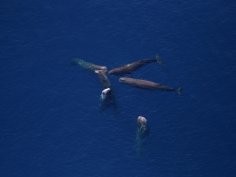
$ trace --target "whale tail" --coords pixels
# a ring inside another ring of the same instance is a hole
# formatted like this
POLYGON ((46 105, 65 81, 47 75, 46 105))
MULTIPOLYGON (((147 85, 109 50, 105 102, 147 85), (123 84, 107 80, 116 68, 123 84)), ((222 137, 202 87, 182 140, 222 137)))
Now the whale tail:
POLYGON ((182 95, 183 88, 182 87, 178 87, 176 90, 176 92, 178 95, 182 95))
POLYGON ((74 65, 79 65, 83 67, 88 67, 88 62, 85 61, 85 60, 78 58, 74 58, 73 60, 72 58, 71 64, 74 65))
POLYGON ((84 60, 79 58, 76 58, 72 60, 71 63, 73 65, 78 65, 85 69, 92 70, 94 70, 93 64, 88 62, 84 60))
POLYGON ((157 63, 161 65, 162 63, 163 65, 163 62, 158 53, 157 55, 154 56, 156 57, 154 57, 157 63))
POLYGON ((79 65, 80 59, 76 58, 75 58, 73 59, 72 59, 71 63, 70 61, 71 65, 79 65))

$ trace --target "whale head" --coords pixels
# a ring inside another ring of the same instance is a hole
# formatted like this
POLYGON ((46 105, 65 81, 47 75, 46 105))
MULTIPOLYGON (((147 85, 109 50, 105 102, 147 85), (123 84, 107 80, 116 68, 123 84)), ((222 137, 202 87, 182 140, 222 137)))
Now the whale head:
POLYGON ((120 81, 121 83, 125 81, 125 78, 124 77, 120 77, 119 79, 119 83, 120 81))
POLYGON ((109 88, 105 88, 107 89, 102 90, 102 92, 100 96, 100 98, 103 102, 108 96, 108 95, 111 91, 111 89, 109 88))
POLYGON ((147 119, 146 118, 142 116, 138 116, 137 121, 138 124, 141 125, 146 125, 147 123, 147 119))

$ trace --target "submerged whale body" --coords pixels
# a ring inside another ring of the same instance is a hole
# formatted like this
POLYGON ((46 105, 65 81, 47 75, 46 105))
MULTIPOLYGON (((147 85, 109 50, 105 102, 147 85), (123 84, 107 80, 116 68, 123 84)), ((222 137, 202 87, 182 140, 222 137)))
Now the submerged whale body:
POLYGON ((104 89, 112 87, 111 86, 111 84, 107 76, 106 71, 107 70, 95 70, 94 72, 97 74, 102 85, 102 86, 104 89))
POLYGON ((92 71, 99 70, 103 70, 107 71, 107 67, 105 66, 98 65, 90 62, 88 62, 82 59, 78 58, 77 58, 73 60, 72 63, 72 64, 81 66, 82 68, 87 69, 92 71))

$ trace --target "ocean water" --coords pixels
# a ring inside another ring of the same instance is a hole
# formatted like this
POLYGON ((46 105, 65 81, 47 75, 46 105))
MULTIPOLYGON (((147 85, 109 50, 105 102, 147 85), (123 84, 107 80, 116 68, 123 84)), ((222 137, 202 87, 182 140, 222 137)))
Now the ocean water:
POLYGON ((29 1, 10 1, 2 0, 0 4, 0 81, 0 177, 148 177, 232 177, 236 175, 235 146, 235 77, 236 62, 235 43, 235 2, 219 0, 207 1, 153 0, 147 1, 141 0, 121 1, 89 0, 69 1, 53 0, 33 2, 29 1), (174 93, 143 90, 120 84, 117 76, 108 76, 115 91, 116 108, 109 107, 104 110, 100 109, 99 96, 102 88, 97 77, 92 73, 78 66, 71 65, 72 58, 78 57, 97 64, 105 65, 110 69, 142 58, 151 57, 159 53, 163 61, 163 65, 151 64, 131 74, 131 76, 155 81, 175 87, 183 86, 183 94, 179 96, 174 93), (136 117, 143 114, 149 121, 150 134, 138 153, 136 138, 136 117))

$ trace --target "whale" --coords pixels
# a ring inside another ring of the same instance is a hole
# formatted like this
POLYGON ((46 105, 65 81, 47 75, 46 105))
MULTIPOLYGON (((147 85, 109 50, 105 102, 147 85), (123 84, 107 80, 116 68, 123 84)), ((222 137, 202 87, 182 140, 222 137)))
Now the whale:
POLYGON ((182 88, 180 87, 176 88, 170 87, 169 86, 158 83, 151 81, 147 80, 139 79, 128 77, 120 77, 119 80, 119 82, 125 84, 135 87, 145 89, 154 90, 167 91, 171 92, 175 92, 180 95, 182 91, 182 88))
POLYGON ((149 128, 148 126, 146 117, 142 116, 138 116, 137 121, 137 133, 136 137, 137 136, 136 138, 138 139, 142 139, 149 135, 149 128))
POLYGON ((106 66, 98 65, 84 60, 79 58, 75 58, 72 62, 72 64, 81 66, 83 68, 94 72, 96 70, 102 70, 106 71, 108 70, 106 66))
POLYGON ((137 155, 141 155, 143 151, 143 146, 146 144, 147 140, 148 137, 150 133, 150 129, 148 125, 148 122, 146 117, 140 115, 139 117, 138 115, 136 122, 137 122, 136 137, 136 151, 137 155))
POLYGON ((159 57, 158 55, 153 59, 143 59, 132 62, 119 67, 114 68, 108 71, 108 74, 115 75, 120 75, 129 74, 146 65, 152 63, 157 63, 161 64, 161 62, 159 57))
POLYGON ((104 89, 112 87, 111 86, 111 84, 107 76, 106 71, 107 70, 96 70, 93 72, 97 74, 100 81, 102 85, 102 86, 104 89))
POLYGON ((115 108, 116 104, 113 88, 112 90, 112 87, 108 77, 107 76, 107 71, 105 70, 96 70, 93 72, 97 74, 102 86, 102 90, 100 95, 101 107, 102 110, 109 106, 113 105, 115 108))

